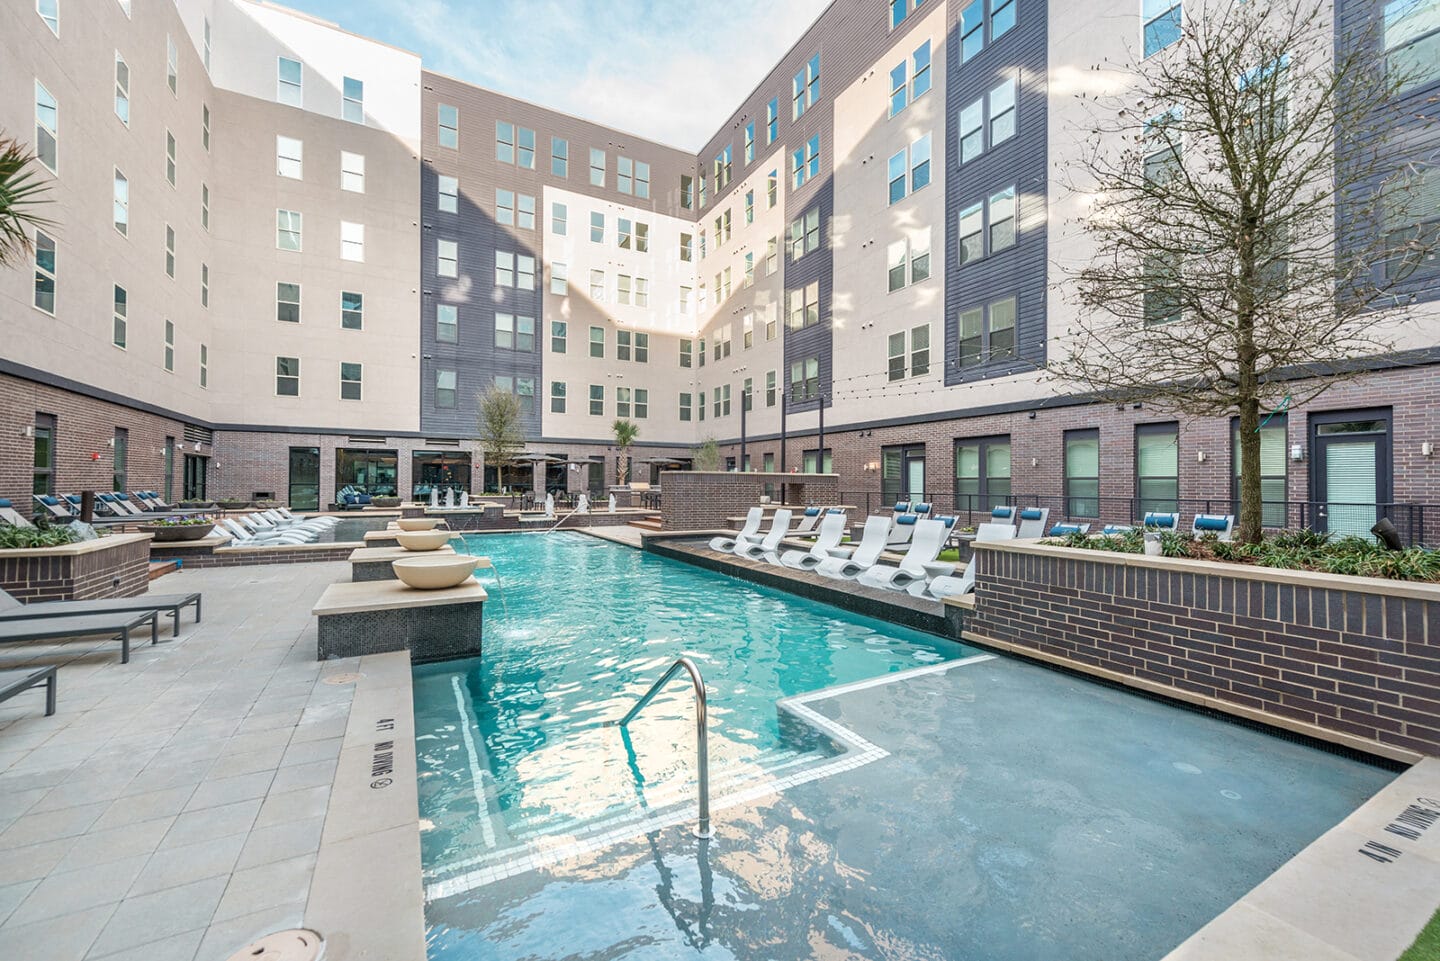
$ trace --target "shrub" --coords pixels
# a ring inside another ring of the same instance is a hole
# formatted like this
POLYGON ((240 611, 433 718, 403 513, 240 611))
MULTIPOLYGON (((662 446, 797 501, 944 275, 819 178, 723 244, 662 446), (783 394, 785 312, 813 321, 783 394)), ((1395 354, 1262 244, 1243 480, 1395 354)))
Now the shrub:
POLYGON ((0 549, 26 549, 52 547, 67 545, 79 539, 78 533, 66 526, 55 526, 45 529, 4 526, 0 528, 0 549))

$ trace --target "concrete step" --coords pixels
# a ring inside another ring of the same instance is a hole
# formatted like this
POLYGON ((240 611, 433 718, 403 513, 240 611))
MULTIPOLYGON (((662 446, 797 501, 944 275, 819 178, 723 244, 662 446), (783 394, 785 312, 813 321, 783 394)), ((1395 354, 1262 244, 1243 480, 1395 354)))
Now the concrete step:
POLYGON ((179 570, 180 565, 178 561, 173 560, 169 561, 153 561, 149 562, 148 576, 148 581, 153 581, 165 575, 179 570))
POLYGON ((646 518, 629 521, 628 526, 650 531, 660 531, 662 528, 662 522, 657 518, 646 518))

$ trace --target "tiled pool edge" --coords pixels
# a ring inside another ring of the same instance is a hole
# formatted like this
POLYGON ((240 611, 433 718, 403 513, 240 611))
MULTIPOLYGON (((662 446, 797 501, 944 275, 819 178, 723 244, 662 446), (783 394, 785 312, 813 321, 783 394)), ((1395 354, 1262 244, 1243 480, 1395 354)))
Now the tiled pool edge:
POLYGON ((1440 905, 1440 759, 1428 758, 1416 764, 1167 955, 1164 961, 1227 961, 1239 957, 1263 957, 1271 961, 1362 961, 1398 958, 1440 905))
POLYGON ((305 922, 326 938, 326 958, 332 961, 383 959, 387 961, 426 961, 411 663, 408 651, 362 656, 356 685, 311 884, 305 922))

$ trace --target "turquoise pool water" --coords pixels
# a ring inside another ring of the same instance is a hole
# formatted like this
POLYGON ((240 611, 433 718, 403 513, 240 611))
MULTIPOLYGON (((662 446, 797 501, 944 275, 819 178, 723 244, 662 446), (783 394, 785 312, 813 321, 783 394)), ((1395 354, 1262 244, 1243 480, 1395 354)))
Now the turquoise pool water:
POLYGON ((486 606, 483 658, 415 668, 414 683, 424 855, 428 878, 440 878, 495 859, 492 854, 553 837, 571 837, 688 800, 696 778, 693 697, 687 678, 677 677, 627 730, 605 724, 622 716, 675 659, 685 654, 697 663, 709 687, 711 794, 762 775, 794 770, 835 750, 812 729, 784 718, 775 705, 781 698, 974 653, 957 644, 575 533, 470 536, 468 550, 491 558, 499 577, 480 573, 492 595, 486 606))

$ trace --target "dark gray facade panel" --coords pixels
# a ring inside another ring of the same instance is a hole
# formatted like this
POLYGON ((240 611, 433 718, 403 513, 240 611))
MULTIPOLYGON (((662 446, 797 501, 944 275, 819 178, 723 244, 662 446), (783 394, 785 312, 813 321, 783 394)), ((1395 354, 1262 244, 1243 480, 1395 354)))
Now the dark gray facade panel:
POLYGON ((961 60, 960 18, 966 4, 953 2, 948 10, 946 72, 946 128, 945 317, 945 382, 947 386, 1038 369, 1046 364, 1047 330, 1048 138, 1047 134, 1048 68, 1048 28, 1046 3, 1019 4, 1017 24, 962 65, 961 60), (1020 230, 1015 246, 962 267, 958 263, 959 212, 1013 184, 1021 200, 1020 223, 1030 228, 1020 230), (1012 295, 1017 296, 1016 357, 960 370, 958 363, 958 313, 1012 295), (959 167, 959 112, 1008 76, 1019 73, 1015 136, 959 167))

